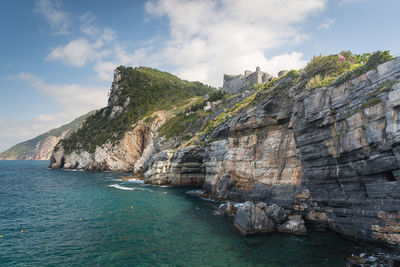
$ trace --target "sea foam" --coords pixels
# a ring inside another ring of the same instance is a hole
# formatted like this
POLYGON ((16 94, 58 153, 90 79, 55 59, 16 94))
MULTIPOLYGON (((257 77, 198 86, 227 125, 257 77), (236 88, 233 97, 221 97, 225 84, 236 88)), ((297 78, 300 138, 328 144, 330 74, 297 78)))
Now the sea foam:
POLYGON ((134 188, 133 188, 122 186, 118 184, 111 184, 113 185, 108 185, 111 187, 122 190, 134 190, 134 188))

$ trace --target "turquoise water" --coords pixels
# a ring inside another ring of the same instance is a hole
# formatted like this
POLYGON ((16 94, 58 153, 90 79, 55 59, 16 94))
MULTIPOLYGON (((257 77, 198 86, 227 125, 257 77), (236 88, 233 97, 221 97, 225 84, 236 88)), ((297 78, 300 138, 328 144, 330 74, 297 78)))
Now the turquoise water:
POLYGON ((118 180, 122 173, 102 173, 56 170, 47 169, 48 162, 22 161, 0 161, 0 251, 0 266, 7 266, 160 266, 343 266, 356 245, 349 241, 333 233, 312 233, 305 237, 299 237, 278 233, 248 237, 242 237, 233 229, 231 219, 213 215, 218 203, 200 199, 185 193, 191 188, 170 188, 150 186, 118 180))

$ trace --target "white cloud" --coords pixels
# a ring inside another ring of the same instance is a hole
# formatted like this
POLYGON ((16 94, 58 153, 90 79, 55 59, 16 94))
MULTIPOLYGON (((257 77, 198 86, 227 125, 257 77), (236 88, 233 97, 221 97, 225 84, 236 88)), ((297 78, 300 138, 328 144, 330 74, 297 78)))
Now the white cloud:
POLYGON ((100 81, 107 82, 112 81, 113 75, 115 68, 121 65, 129 65, 134 66, 145 65, 149 65, 154 66, 158 64, 154 61, 153 57, 149 55, 149 48, 144 48, 136 50, 132 53, 127 52, 126 49, 115 43, 112 54, 113 56, 112 60, 106 61, 97 61, 94 68, 97 74, 97 80, 100 81))
POLYGON ((221 86, 223 73, 242 73, 244 69, 254 69, 258 65, 275 76, 280 69, 295 68, 301 68, 305 63, 301 53, 293 52, 273 57, 267 55, 270 50, 289 43, 298 43, 309 37, 308 33, 302 32, 299 25, 309 16, 321 11, 326 5, 327 0, 238 0, 234 1, 194 0, 190 1, 178 0, 157 0, 145 2, 145 10, 154 17, 167 17, 169 25, 169 38, 165 41, 151 42, 132 52, 118 42, 115 31, 109 28, 100 28, 94 25, 96 18, 90 13, 86 13, 80 17, 80 30, 84 36, 53 49, 48 56, 48 60, 61 62, 68 65, 80 67, 90 62, 94 63, 93 67, 98 81, 111 81, 114 68, 120 65, 146 65, 154 67, 165 67, 180 77, 191 80, 198 80, 216 86, 221 86))
POLYGON ((32 88, 39 91, 49 97, 53 98, 63 112, 67 114, 71 117, 78 115, 93 109, 97 109, 106 105, 107 95, 108 88, 99 86, 84 86, 77 84, 47 84, 41 79, 32 74, 23 72, 16 75, 6 77, 9 79, 23 80, 29 83, 32 88))
POLYGON ((89 61, 93 61, 108 55, 110 51, 102 49, 103 45, 103 41, 100 39, 95 42, 91 43, 87 39, 81 38, 80 39, 74 40, 63 46, 58 47, 53 49, 46 59, 50 61, 60 61, 67 65, 73 66, 80 67, 84 65, 89 61))
POLYGON ((116 39, 116 32, 109 28, 104 28, 101 38, 106 42, 108 42, 112 41, 116 39))
POLYGON ((341 6, 346 4, 357 3, 363 2, 366 0, 342 0, 339 2, 339 6, 341 6))
POLYGON ((218 2, 210 0, 201 1, 197 0, 192 1, 174 0, 147 1, 145 8, 148 13, 157 17, 164 16, 168 18, 170 29, 170 39, 162 45, 164 47, 152 57, 159 62, 168 64, 173 66, 176 74, 186 79, 198 80, 218 86, 222 84, 222 73, 241 73, 245 68, 254 70, 257 65, 274 74, 281 69, 291 66, 302 67, 305 63, 301 58, 302 54, 294 52, 271 58, 266 57, 265 53, 269 50, 291 42, 300 42, 308 36, 296 26, 309 16, 323 9, 327 0, 241 0, 233 1, 225 0, 218 2))
POLYGON ((91 36, 98 34, 100 30, 95 26, 91 23, 96 20, 96 17, 91 14, 90 12, 86 12, 84 15, 80 16, 79 21, 80 19, 81 24, 80 26, 80 30, 83 34, 91 36))
POLYGON ((67 12, 61 10, 61 2, 57 0, 56 1, 44 0, 37 0, 35 4, 34 12, 43 15, 46 20, 49 24, 51 28, 55 31, 55 34, 62 34, 64 35, 69 34, 68 28, 70 24, 70 20, 67 12))
POLYGON ((88 62, 92 62, 97 61, 109 55, 115 45, 116 33, 115 31, 107 27, 100 29, 92 23, 97 19, 89 12, 87 12, 79 18, 80 24, 80 31, 84 36, 71 41, 64 45, 59 46, 51 50, 50 54, 45 58, 50 61, 59 61, 67 65, 78 67, 84 66, 88 62))
POLYGON ((328 29, 334 24, 336 20, 333 18, 327 18, 323 21, 325 22, 319 26, 318 29, 328 29))

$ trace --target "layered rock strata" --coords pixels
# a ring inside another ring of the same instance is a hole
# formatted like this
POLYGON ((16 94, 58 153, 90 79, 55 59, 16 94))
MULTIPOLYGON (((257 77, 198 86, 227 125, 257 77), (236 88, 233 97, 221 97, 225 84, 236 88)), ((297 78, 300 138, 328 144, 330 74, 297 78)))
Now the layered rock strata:
MULTIPOLYGON (((378 68, 340 85, 320 88, 308 92, 294 87, 283 93, 260 102, 257 106, 248 108, 214 130, 209 136, 210 143, 204 148, 184 148, 201 150, 204 156, 196 169, 198 177, 204 176, 204 187, 211 197, 218 199, 230 199, 236 201, 265 201, 298 211, 320 228, 329 228, 354 239, 396 246, 400 245, 400 155, 399 151, 400 137, 399 117, 400 113, 400 60, 396 59, 381 65, 378 68)), ((158 164, 156 159, 154 163, 149 165, 148 180, 152 179, 151 168, 158 164)), ((171 161, 181 165, 185 163, 172 156, 171 161)), ((173 171, 170 175, 179 175, 173 171)))
MULTIPOLYGON (((275 203, 284 208, 293 210, 301 214, 305 219, 321 228, 329 228, 354 239, 391 245, 398 248, 400 244, 400 104, 400 59, 394 59, 354 79, 338 85, 307 90, 300 84, 279 89, 278 93, 264 99, 236 114, 199 139, 206 145, 191 146, 165 150, 161 139, 157 137, 157 126, 148 126, 155 139, 147 153, 127 153, 113 154, 116 148, 103 151, 89 160, 96 165, 85 165, 85 155, 54 155, 53 167, 62 167, 110 170, 142 170, 146 182, 154 184, 167 184, 176 186, 191 185, 202 186, 207 195, 215 199, 227 199, 239 202, 249 201, 264 202, 268 205, 275 203), (139 158, 140 167, 134 166, 139 158), (120 165, 114 162, 128 162, 120 165)), ((302 227, 294 220, 287 228, 302 227)), ((127 150, 127 144, 121 143, 120 148, 127 150)), ((266 219, 258 218, 267 225, 266 219)), ((148 135, 146 140, 153 139, 148 135)))
POLYGON ((297 193, 295 209, 304 213, 310 221, 325 225, 338 232, 359 240, 381 242, 398 246, 400 242, 400 140, 399 116, 400 108, 400 60, 396 59, 381 65, 376 69, 342 85, 316 89, 311 92, 302 92, 296 96, 292 116, 292 125, 296 141, 296 146, 300 152, 303 170, 302 181, 297 193))

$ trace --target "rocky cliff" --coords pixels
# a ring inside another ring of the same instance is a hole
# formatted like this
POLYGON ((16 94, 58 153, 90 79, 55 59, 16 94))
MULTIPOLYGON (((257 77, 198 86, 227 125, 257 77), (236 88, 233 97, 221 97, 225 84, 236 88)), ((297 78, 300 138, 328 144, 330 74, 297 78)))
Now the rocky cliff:
MULTIPOLYGON (((400 59, 395 59, 378 66, 345 73, 333 82, 315 85, 317 74, 313 73, 311 79, 309 68, 299 74, 291 72, 252 91, 235 96, 228 96, 206 113, 202 109, 180 113, 170 111, 166 116, 159 115, 151 124, 144 118, 135 124, 133 129, 126 132, 123 138, 113 146, 108 142, 91 153, 79 149, 66 153, 62 147, 52 155, 51 167, 77 168, 107 170, 129 170, 143 175, 146 182, 159 185, 164 184, 175 186, 193 185, 202 187, 206 195, 216 199, 227 199, 240 202, 251 200, 277 204, 301 214, 319 229, 328 228, 354 239, 400 247, 400 156, 399 152, 400 130, 398 123, 400 103, 400 59), (180 128, 181 133, 162 134, 168 129, 180 128), (172 123, 174 116, 181 116, 182 120, 172 123)), ((118 96, 110 102, 120 101, 118 96)))
POLYGON ((0 160, 49 160, 54 148, 61 139, 65 138, 70 136, 70 134, 80 128, 86 118, 94 114, 94 111, 92 111, 80 117, 79 117, 71 122, 58 128, 53 129, 48 132, 29 140, 15 145, 0 154, 0 160))

